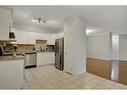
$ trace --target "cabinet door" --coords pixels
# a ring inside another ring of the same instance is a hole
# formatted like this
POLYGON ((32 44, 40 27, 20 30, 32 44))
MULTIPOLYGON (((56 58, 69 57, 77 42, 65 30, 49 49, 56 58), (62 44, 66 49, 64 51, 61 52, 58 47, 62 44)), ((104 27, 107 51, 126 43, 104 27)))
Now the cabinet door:
POLYGON ((9 32, 10 18, 10 11, 7 9, 2 9, 1 7, 0 12, 0 40, 9 40, 9 32))
POLYGON ((37 53, 37 66, 40 66, 45 64, 45 54, 43 53, 37 53))
POLYGON ((46 52, 45 53, 45 64, 50 64, 50 53, 46 52))
POLYGON ((64 47, 65 50, 64 55, 65 55, 64 60, 65 67, 65 71, 72 74, 73 72, 73 64, 72 66, 73 60, 73 42, 72 33, 70 32, 66 32, 65 35, 66 35, 64 39, 65 42, 64 47))
POLYGON ((46 64, 50 64, 54 63, 54 61, 55 53, 53 52, 54 53, 50 52, 45 52, 41 53, 37 53, 37 66, 46 65, 46 64))
POLYGON ((49 63, 52 64, 53 63, 52 60, 52 53, 50 51, 49 56, 49 63))
POLYGON ((55 53, 53 51, 51 54, 52 58, 51 62, 54 64, 55 62, 55 53))
POLYGON ((55 53, 53 52, 51 52, 50 55, 50 63, 54 64, 55 57, 55 53))
POLYGON ((46 52, 45 55, 45 64, 50 64, 54 63, 53 60, 54 62, 53 57, 53 53, 51 52, 46 52))
POLYGON ((25 66, 24 61, 25 60, 21 59, 19 60, 8 60, 0 61, 0 89, 21 89, 23 83, 24 77, 24 72, 25 74, 24 69, 24 64, 25 66))

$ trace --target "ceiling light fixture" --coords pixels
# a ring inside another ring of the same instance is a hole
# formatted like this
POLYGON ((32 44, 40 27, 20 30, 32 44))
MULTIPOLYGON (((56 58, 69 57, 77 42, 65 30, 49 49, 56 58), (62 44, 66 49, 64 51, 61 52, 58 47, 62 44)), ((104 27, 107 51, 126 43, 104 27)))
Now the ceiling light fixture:
POLYGON ((96 29, 86 29, 86 34, 88 35, 94 33, 95 33, 100 30, 96 29))
POLYGON ((86 29, 86 33, 87 35, 93 32, 94 31, 90 29, 86 29))
POLYGON ((47 21, 41 18, 33 18, 32 21, 37 23, 41 23, 45 24, 46 22, 47 21))

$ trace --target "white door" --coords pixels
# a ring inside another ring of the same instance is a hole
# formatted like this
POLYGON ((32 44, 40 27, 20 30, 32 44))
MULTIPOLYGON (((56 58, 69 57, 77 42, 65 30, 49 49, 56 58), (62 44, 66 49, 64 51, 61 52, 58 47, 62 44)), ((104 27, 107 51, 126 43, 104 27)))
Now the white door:
POLYGON ((65 71, 72 74, 73 72, 73 65, 72 67, 73 59, 73 43, 72 32, 66 32, 65 35, 65 40, 63 41, 65 41, 64 45, 65 47, 65 51, 64 56, 65 54, 65 61, 64 59, 65 65, 65 71))

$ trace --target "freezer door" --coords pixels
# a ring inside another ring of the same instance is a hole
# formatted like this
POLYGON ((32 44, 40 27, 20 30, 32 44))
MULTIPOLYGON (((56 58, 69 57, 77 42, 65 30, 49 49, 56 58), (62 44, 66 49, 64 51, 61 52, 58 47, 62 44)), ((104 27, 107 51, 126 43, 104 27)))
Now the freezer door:
POLYGON ((64 42, 63 44, 63 38, 59 38, 61 39, 56 39, 55 43, 56 49, 60 49, 65 48, 63 46, 64 42))
POLYGON ((59 69, 60 69, 60 52, 57 52, 55 58, 55 67, 59 69))
POLYGON ((59 52, 56 53, 55 60, 55 64, 56 68, 57 68, 61 70, 63 70, 63 60, 62 49, 59 49, 59 52))

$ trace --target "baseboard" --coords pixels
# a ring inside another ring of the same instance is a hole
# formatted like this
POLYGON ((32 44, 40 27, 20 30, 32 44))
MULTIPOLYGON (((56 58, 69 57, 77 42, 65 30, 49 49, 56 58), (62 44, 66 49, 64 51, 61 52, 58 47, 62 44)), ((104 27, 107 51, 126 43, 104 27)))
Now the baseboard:
POLYGON ((25 69, 34 68, 38 66, 35 65, 31 65, 29 66, 25 66, 25 69))
POLYGON ((51 63, 47 64, 37 65, 37 67, 44 66, 50 65, 54 65, 54 63, 51 63))

